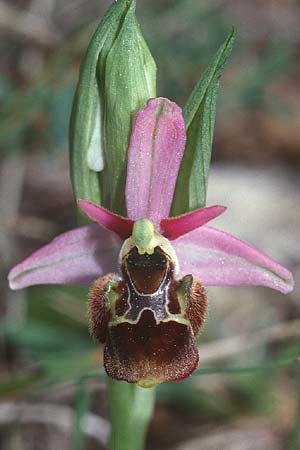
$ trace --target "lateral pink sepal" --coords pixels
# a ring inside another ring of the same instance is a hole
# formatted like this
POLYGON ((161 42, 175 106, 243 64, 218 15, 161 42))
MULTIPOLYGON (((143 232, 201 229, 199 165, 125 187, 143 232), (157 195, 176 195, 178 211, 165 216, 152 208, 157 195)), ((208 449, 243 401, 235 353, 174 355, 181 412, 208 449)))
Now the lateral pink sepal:
POLYGON ((34 285, 47 284, 82 285, 88 286, 97 278, 111 272, 115 272, 117 268, 118 256, 122 244, 122 240, 114 233, 96 224, 92 224, 69 231, 58 236, 50 243, 40 248, 11 270, 8 277, 10 288, 15 290, 34 285))
POLYGON ((225 232, 207 226, 203 226, 171 242, 176 253, 179 263, 181 276, 190 273, 201 280, 205 286, 227 286, 252 285, 269 287, 284 293, 292 291, 294 284, 292 273, 287 269, 268 256, 264 253, 256 249, 247 243, 225 232))

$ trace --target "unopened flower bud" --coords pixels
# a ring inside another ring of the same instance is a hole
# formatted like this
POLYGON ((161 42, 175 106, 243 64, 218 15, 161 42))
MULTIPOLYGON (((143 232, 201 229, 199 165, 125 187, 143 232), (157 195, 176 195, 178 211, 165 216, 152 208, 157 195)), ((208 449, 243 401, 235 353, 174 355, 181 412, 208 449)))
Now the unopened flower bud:
POLYGON ((115 212, 125 214, 125 182, 127 151, 132 124, 132 120, 137 110, 145 105, 148 99, 156 95, 156 68, 155 63, 141 34, 135 15, 135 0, 120 0, 111 7, 93 36, 82 64, 73 106, 70 130, 70 149, 71 175, 75 197, 96 202, 115 212))

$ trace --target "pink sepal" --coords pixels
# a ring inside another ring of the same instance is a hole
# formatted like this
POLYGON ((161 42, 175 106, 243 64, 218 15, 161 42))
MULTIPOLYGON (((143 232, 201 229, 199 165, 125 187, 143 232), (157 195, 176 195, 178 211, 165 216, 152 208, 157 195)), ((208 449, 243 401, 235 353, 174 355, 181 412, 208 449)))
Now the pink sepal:
POLYGON ((183 215, 177 217, 171 218, 163 219, 160 224, 160 229, 164 236, 171 240, 173 240, 179 237, 204 225, 215 218, 222 214, 227 208, 219 205, 216 205, 205 208, 199 209, 183 215))
POLYGON ((117 271, 118 257, 122 242, 115 234, 101 227, 97 224, 87 226, 78 228, 64 233, 57 237, 50 243, 39 249, 11 270, 8 277, 11 290, 20 289, 31 285, 48 284, 83 285, 89 286, 94 280, 108 273, 117 271))
POLYGON ((115 233, 123 240, 127 238, 131 235, 134 221, 123 217, 113 213, 112 212, 97 205, 92 202, 79 199, 77 202, 79 207, 93 220, 98 223, 98 224, 115 233))
POLYGON ((126 199, 128 218, 135 220, 146 218, 150 219, 157 227, 162 218, 168 217, 175 187, 178 172, 184 151, 186 139, 185 126, 181 108, 166 98, 156 98, 148 101, 147 106, 137 112, 132 131, 128 153, 128 159, 126 189, 126 199))
POLYGON ((275 289, 284 293, 288 293, 293 289, 294 283, 291 272, 268 256, 254 248, 248 244, 222 231, 207 226, 203 226, 173 241, 172 244, 178 258, 180 269, 180 274, 183 275, 190 273, 197 277, 207 286, 250 285, 257 285, 264 286, 275 289))

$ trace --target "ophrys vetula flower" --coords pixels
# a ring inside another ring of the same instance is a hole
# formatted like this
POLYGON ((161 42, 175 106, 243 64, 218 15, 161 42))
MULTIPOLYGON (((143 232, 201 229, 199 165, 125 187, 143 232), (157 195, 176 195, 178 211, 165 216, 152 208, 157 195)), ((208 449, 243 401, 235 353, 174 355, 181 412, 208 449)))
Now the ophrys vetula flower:
POLYGON ((209 221, 221 214, 226 209, 218 205, 195 211, 176 218, 168 218, 177 176, 185 145, 185 129, 180 107, 166 99, 158 98, 149 101, 146 107, 137 113, 129 145, 126 190, 127 218, 120 217, 90 202, 79 200, 79 206, 98 224, 81 227, 63 234, 19 264, 9 273, 10 287, 17 289, 36 284, 74 284, 93 285, 90 295, 91 330, 98 340, 105 343, 105 367, 111 377, 148 386, 164 381, 177 380, 187 377, 197 366, 199 357, 195 339, 204 321, 206 307, 206 298, 203 286, 220 285, 260 285, 270 287, 285 293, 293 288, 293 278, 289 271, 264 254, 242 241, 228 234, 205 225, 209 221))

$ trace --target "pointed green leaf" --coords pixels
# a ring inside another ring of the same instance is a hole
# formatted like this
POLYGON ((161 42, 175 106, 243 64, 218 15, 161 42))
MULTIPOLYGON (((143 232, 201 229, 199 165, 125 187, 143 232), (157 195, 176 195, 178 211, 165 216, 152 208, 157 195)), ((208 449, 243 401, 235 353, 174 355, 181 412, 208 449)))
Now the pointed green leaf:
POLYGON ((187 131, 187 142, 185 152, 178 176, 171 212, 173 216, 182 214, 189 211, 205 206, 209 171, 211 156, 213 134, 216 110, 216 101, 219 83, 219 78, 221 75, 225 64, 231 52, 236 31, 232 29, 226 40, 217 52, 211 64, 206 70, 192 93, 184 109, 184 115, 187 131))
POLYGON ((85 437, 83 427, 84 418, 87 413, 89 409, 90 397, 87 388, 84 384, 79 384, 77 392, 74 399, 74 414, 73 419, 72 440, 72 444, 71 446, 72 450, 83 450, 86 448, 85 437))

